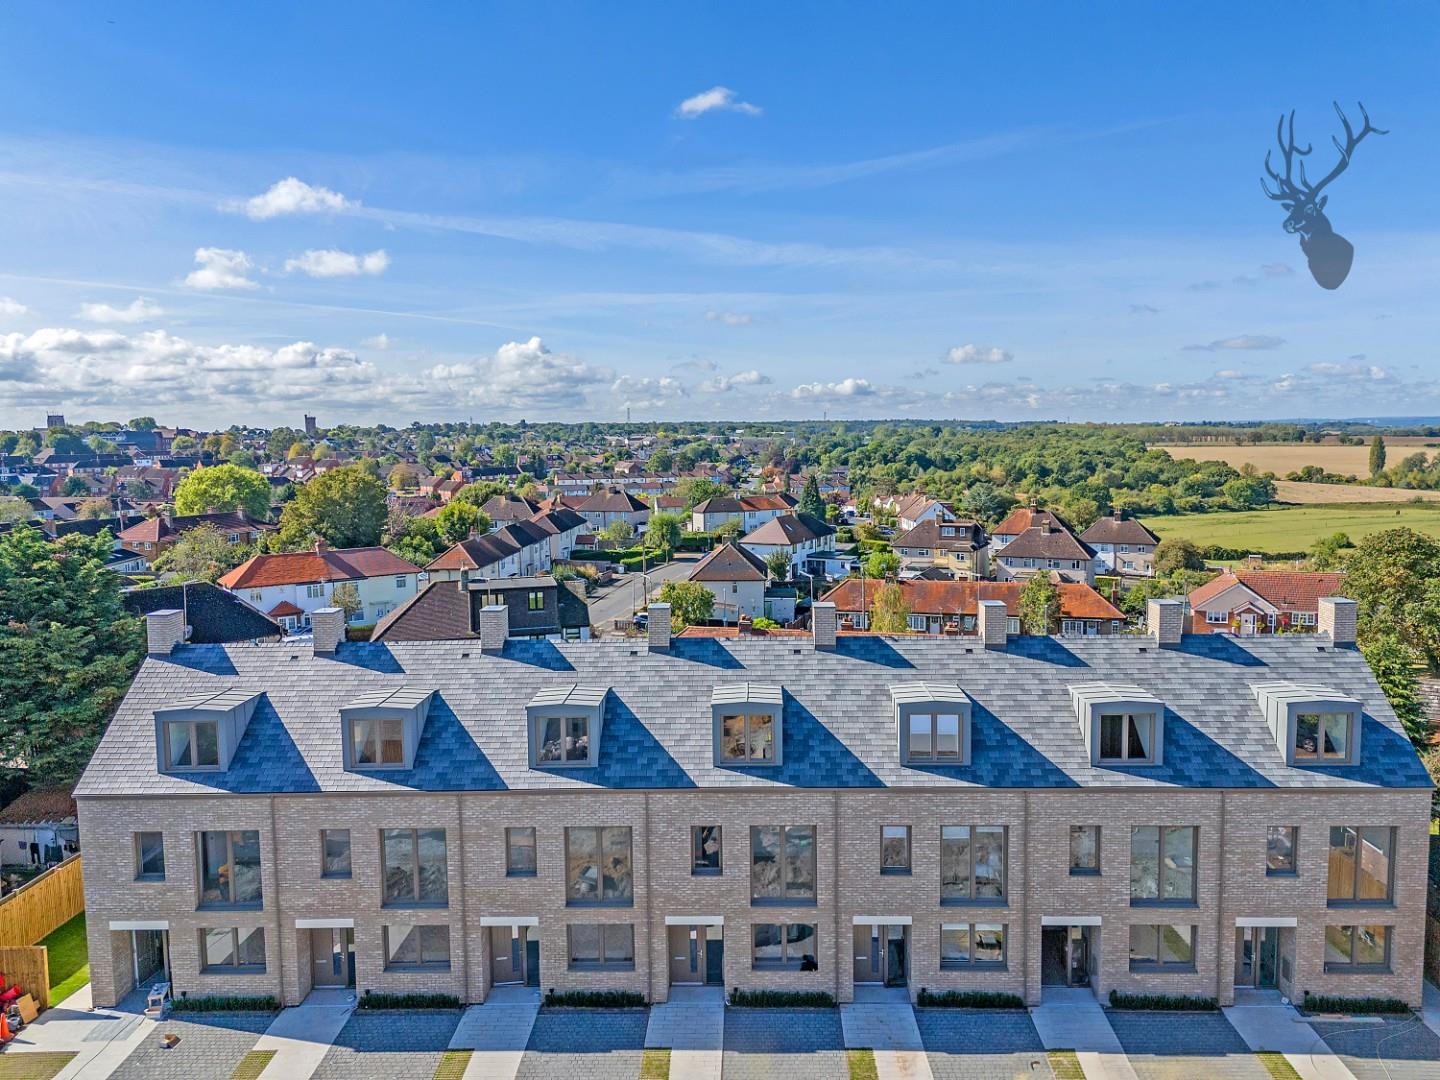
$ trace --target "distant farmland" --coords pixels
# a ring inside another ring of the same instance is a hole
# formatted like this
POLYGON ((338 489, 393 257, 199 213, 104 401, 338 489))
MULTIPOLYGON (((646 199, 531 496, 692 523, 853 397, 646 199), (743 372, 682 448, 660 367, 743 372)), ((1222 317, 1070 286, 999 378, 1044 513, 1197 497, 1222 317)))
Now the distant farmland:
POLYGON ((1419 498, 1425 501, 1440 501, 1440 491, 1426 491, 1398 488, 1387 488, 1356 484, 1327 484, 1277 480, 1276 485, 1278 502, 1293 504, 1326 504, 1345 503, 1365 504, 1409 502, 1419 498))
MULTIPOLYGON (((1243 446, 1218 444, 1155 445, 1177 459, 1211 460, 1222 461, 1237 469, 1248 462, 1261 472, 1273 472, 1279 477, 1309 465, 1318 466, 1331 473, 1364 477, 1369 475, 1369 446, 1365 445, 1263 443, 1243 446)), ((1434 445, 1440 441, 1406 437, 1386 440, 1388 463, 1393 464, 1405 456, 1421 451, 1434 455, 1434 445)))
POLYGON ((1386 529, 1404 526, 1440 538, 1440 504, 1418 506, 1354 503, 1342 506, 1299 506, 1258 511, 1207 513, 1146 517, 1145 522, 1160 538, 1187 537, 1200 546, 1213 545, 1255 553, 1305 552, 1318 539, 1343 531, 1354 541, 1386 529))

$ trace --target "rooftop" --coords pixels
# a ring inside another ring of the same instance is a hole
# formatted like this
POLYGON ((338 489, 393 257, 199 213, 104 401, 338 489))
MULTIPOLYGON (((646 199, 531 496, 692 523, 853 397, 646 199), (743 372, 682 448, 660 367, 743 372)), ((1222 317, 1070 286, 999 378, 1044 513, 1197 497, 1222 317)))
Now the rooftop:
POLYGON ((331 581, 361 580, 373 577, 415 573, 419 568, 382 547, 331 549, 320 546, 316 550, 256 555, 218 579, 218 584, 227 589, 236 590, 331 581))

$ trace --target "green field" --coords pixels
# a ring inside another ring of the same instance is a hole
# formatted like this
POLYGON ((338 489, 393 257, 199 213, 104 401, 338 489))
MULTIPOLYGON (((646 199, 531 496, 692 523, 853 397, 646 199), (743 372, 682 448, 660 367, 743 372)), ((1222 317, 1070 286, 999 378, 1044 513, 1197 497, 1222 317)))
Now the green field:
POLYGON ((1440 508, 1428 506, 1391 506, 1371 504, 1349 504, 1329 506, 1301 506, 1244 512, 1220 512, 1150 517, 1145 522, 1160 538, 1185 537, 1202 546, 1213 545, 1259 553, 1306 551, 1316 540, 1343 531, 1354 541, 1383 530, 1403 526, 1440 538, 1440 508))

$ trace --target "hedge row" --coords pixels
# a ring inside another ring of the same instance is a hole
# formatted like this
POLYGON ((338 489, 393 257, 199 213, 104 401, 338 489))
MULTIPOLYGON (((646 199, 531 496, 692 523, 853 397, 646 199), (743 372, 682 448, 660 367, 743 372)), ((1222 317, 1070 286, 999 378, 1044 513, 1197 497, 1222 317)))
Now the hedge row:
POLYGON ((1400 999, 1376 997, 1348 997, 1325 995, 1312 995, 1306 991, 1303 1001, 1303 1006, 1308 1012, 1325 1013, 1343 1013, 1361 1015, 1369 1015, 1385 1013, 1407 1013, 1411 1011, 1410 1006, 1400 999))
POLYGON ((834 1008, 836 1004, 835 999, 831 993, 820 991, 744 990, 737 987, 731 990, 728 1003, 733 1007, 766 1008, 834 1008))
POLYGON ((277 998, 269 996, 201 995, 174 998, 169 1005, 172 1012, 208 1013, 231 1012, 275 1012, 280 1008, 277 998))
POLYGON ((1219 1007, 1214 997, 1176 995, 1124 993, 1111 989, 1109 996, 1110 1005, 1116 1009, 1162 1011, 1214 1011, 1219 1007))
POLYGON ((359 997, 358 1008, 372 1010, 388 1010, 457 1009, 462 1006, 459 998, 451 994, 414 992, 410 993, 391 993, 370 991, 359 997))
POLYGON ((644 1008, 646 1004, 644 996, 638 992, 617 990, 596 990, 584 991, 576 990, 560 992, 553 989, 547 991, 544 997, 545 1007, 608 1009, 644 1008))
POLYGON ((933 991, 922 987, 917 996, 917 1006, 927 1008, 1021 1009, 1025 1007, 1022 998, 1012 993, 984 991, 959 991, 955 990, 933 991))

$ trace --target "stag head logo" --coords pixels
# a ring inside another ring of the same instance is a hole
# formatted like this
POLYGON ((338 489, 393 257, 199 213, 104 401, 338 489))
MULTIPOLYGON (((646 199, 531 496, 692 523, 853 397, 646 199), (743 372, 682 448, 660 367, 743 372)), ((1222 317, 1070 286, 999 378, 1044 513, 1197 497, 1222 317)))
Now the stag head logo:
POLYGON ((1282 113, 1277 125, 1277 140, 1284 164, 1283 177, 1271 164, 1271 152, 1266 153, 1264 168, 1276 191, 1262 178, 1262 189, 1269 198, 1280 203, 1288 215, 1283 224, 1286 233, 1298 234, 1311 274, 1319 285, 1330 290, 1338 288, 1347 277, 1353 262, 1354 248, 1344 237, 1335 232, 1324 212, 1328 199, 1323 190, 1348 167, 1355 149, 1364 138, 1371 133, 1383 135, 1389 132, 1373 127, 1363 105, 1358 105, 1364 124, 1357 135, 1338 103, 1332 103, 1344 129, 1345 143, 1332 135, 1332 141, 1340 156, 1332 170, 1315 184, 1308 180, 1303 159, 1313 151, 1311 144, 1301 149, 1295 142, 1293 109, 1287 118, 1282 113), (1298 183, 1294 175, 1298 164, 1298 183))

